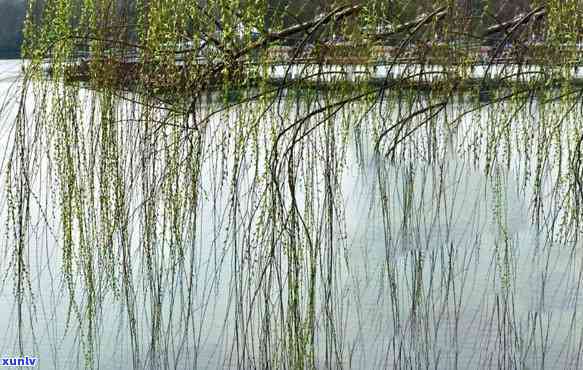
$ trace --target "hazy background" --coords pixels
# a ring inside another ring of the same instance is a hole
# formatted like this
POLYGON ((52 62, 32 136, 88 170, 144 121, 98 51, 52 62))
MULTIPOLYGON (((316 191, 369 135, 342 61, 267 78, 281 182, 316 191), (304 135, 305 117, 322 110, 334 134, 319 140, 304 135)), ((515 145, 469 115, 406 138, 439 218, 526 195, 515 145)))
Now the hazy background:
POLYGON ((25 0, 0 0, 0 58, 13 57, 18 57, 20 52, 20 47, 22 40, 22 26, 25 14, 26 4, 25 0))
MULTIPOLYGON (((22 42, 22 26, 26 11, 27 0, 0 0, 0 58, 14 58, 20 56, 20 46, 22 42)), ((485 8, 490 10, 487 16, 498 21, 503 21, 513 17, 519 12, 524 11, 530 7, 530 0, 458 0, 456 5, 465 10, 468 16, 475 17, 482 15, 485 8)), ((330 0, 304 1, 282 0, 269 0, 269 6, 273 12, 288 14, 284 19, 284 23, 292 24, 312 17, 319 12, 328 9, 334 1, 330 0)), ((387 0, 390 5, 392 17, 396 22, 409 20, 417 14, 428 11, 434 7, 434 0, 387 0)), ((203 6, 206 1, 200 0, 203 6)), ((352 0, 356 4, 360 1, 352 0)), ((121 0, 130 2, 133 0, 121 0)))

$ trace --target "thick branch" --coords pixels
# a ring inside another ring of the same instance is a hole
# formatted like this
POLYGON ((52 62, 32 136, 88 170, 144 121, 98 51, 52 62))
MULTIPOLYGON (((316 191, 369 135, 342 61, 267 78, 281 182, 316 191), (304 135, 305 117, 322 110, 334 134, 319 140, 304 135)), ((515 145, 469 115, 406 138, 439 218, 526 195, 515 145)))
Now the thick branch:
POLYGON ((271 42, 289 37, 296 34, 309 30, 318 25, 326 24, 331 22, 335 23, 348 16, 356 14, 362 9, 362 5, 353 5, 355 6, 344 7, 340 7, 323 16, 317 17, 310 21, 295 25, 278 32, 266 34, 263 38, 247 46, 235 54, 235 59, 240 57, 250 52, 250 51, 268 46, 271 42))
POLYGON ((497 33, 504 32, 511 28, 515 29, 515 28, 528 22, 532 18, 537 19, 542 17, 546 15, 546 10, 544 6, 542 6, 535 9, 529 13, 525 15, 521 14, 509 21, 498 24, 490 27, 486 29, 482 36, 487 37, 497 33))
POLYGON ((372 37, 373 39, 378 41, 397 34, 410 31, 412 29, 417 29, 422 26, 427 24, 434 20, 434 19, 439 20, 443 18, 447 15, 447 7, 442 7, 435 10, 429 14, 423 14, 414 20, 397 26, 395 29, 389 32, 374 34, 372 37))

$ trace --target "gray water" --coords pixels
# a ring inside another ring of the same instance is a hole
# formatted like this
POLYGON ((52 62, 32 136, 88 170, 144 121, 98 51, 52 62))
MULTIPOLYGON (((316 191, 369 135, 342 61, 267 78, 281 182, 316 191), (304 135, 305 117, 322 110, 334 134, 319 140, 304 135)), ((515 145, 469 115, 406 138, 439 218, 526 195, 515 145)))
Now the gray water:
MULTIPOLYGON (((559 161, 561 150, 554 147, 544 164, 528 158, 519 148, 533 146, 547 134, 544 130, 524 133, 522 127, 537 127, 531 121, 541 120, 536 102, 520 116, 508 116, 504 103, 465 116, 454 126, 442 128, 439 124, 417 133, 398 147, 398 162, 375 155, 372 129, 382 116, 390 122, 398 121, 397 99, 379 110, 373 109, 356 122, 357 113, 349 110, 333 129, 347 143, 344 151, 338 151, 341 215, 329 251, 322 240, 322 261, 334 254, 333 317, 338 342, 336 350, 341 361, 327 364, 324 356, 326 315, 323 304, 317 305, 317 368, 387 369, 398 368, 473 369, 580 369, 583 329, 580 318, 582 257, 580 230, 570 230, 563 220, 570 211, 564 196, 568 174, 558 175, 565 161, 559 161), (510 122, 509 135, 514 148, 488 159, 493 153, 477 150, 480 130, 491 130, 491 116, 500 114, 500 122, 510 122), (544 169, 539 189, 532 179, 538 165, 544 169), (343 125, 351 125, 346 134, 342 132, 343 125)), ((229 240, 234 232, 227 227, 231 210, 229 187, 216 185, 222 169, 233 163, 217 144, 239 119, 241 113, 234 109, 209 121, 209 150, 205 155, 198 235, 192 246, 197 252, 191 263, 197 285, 192 332, 183 333, 179 312, 170 302, 179 296, 178 282, 163 277, 166 333, 164 361, 156 365, 147 361, 151 322, 147 296, 138 289, 138 335, 143 368, 237 369, 234 332, 237 303, 233 290, 238 281, 235 268, 240 251, 229 240)), ((75 369, 84 367, 78 325, 73 317, 67 324, 68 294, 61 270, 59 210, 50 203, 55 200, 54 180, 47 171, 48 163, 41 163, 34 183, 35 203, 28 247, 34 300, 26 304, 30 321, 24 322, 24 355, 39 357, 40 368, 75 369)), ((133 367, 127 319, 123 302, 104 294, 95 367, 103 369, 124 369, 133 367)), ((0 292, 0 323, 2 356, 18 355, 18 335, 10 260, 11 246, 3 238, 1 267, 5 277, 0 292)), ((2 166, 0 209, 4 227, 7 211, 5 191, 6 152, 11 146, 15 109, 6 104, 0 119, 2 166)), ((255 205, 253 162, 243 161, 239 186, 241 223, 247 222, 255 205)), ((0 99, 18 93, 19 61, 0 61, 0 99)), ((307 141, 302 162, 319 170, 324 136, 316 133, 307 141)), ((251 294, 242 296, 251 317, 250 337, 259 337, 261 311, 266 308, 249 302, 251 294)), ((125 145, 141 148, 140 128, 132 126, 123 138, 125 145)), ((560 132, 568 137, 582 124, 571 111, 560 132)), ((133 250, 139 255, 140 225, 137 216, 129 231, 133 250)), ((462 99, 448 108, 448 117, 459 116, 469 105, 462 99)), ((142 212, 140 195, 132 196, 131 215, 142 212)), ((233 237, 246 247, 246 229, 240 228, 233 237)), ((261 264, 261 243, 256 246, 257 265, 246 265, 249 272, 261 264)), ((314 205, 316 216, 325 217, 324 202, 314 205)), ((298 190, 300 208, 305 207, 306 191, 298 190)), ((310 180, 299 172, 298 188, 310 180)), ((284 268, 287 264, 285 253, 278 251, 284 268)), ((83 303, 83 290, 78 286, 77 298, 83 303)), ((274 111, 265 120, 281 119, 274 111)), ((247 289, 255 288, 256 280, 250 280, 247 289)), ((323 301, 324 287, 319 287, 318 294, 323 301)), ((128 160, 127 171, 132 174, 132 163, 128 160)), ((552 140, 560 141, 557 133, 552 133, 552 140)), ((311 186, 322 189, 321 180, 311 186)), ((244 368, 254 368, 251 359, 244 368)), ((366 110, 364 104, 351 109, 366 110)), ((200 109, 212 109, 214 102, 200 109)), ((27 109, 32 111, 33 96, 27 109)))

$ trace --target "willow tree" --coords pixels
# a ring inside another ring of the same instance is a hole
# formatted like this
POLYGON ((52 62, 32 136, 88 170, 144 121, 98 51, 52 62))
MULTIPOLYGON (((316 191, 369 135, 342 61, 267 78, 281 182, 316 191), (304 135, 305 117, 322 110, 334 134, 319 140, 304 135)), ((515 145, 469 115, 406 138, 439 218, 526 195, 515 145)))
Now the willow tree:
MULTIPOLYGON (((518 152, 529 161, 527 182, 534 186, 534 218, 545 219, 541 200, 548 164, 559 164, 556 203, 562 204, 560 232, 562 239, 578 242, 581 200, 581 115, 573 107, 581 107, 581 90, 573 81, 572 69, 581 61, 575 46, 581 39, 582 8, 577 0, 532 1, 529 8, 500 20, 490 0, 470 12, 456 0, 434 0, 416 10, 414 1, 331 1, 314 8, 307 2, 155 0, 151 1, 51 0, 40 3, 31 0, 24 30, 24 79, 7 170, 8 234, 17 313, 19 350, 25 354, 35 329, 37 313, 30 257, 39 223, 56 245, 67 301, 65 335, 77 337, 84 368, 100 367, 103 325, 112 319, 106 307, 119 307, 122 334, 128 339, 134 368, 209 367, 208 352, 219 353, 220 363, 232 368, 348 368, 357 342, 347 337, 345 315, 353 304, 340 283, 351 271, 342 188, 348 144, 355 141, 362 172, 365 168, 366 142, 372 148, 376 172, 375 186, 387 249, 382 274, 384 311, 391 315, 393 335, 382 352, 397 367, 430 366, 430 361, 429 303, 449 302, 455 263, 453 248, 444 252, 451 269, 441 275, 446 295, 435 298, 426 292, 427 267, 426 250, 416 249, 410 251, 411 282, 398 273, 400 265, 391 199, 395 198, 394 166, 404 165, 406 190, 401 230, 412 231, 416 218, 415 168, 421 162, 444 164, 451 144, 442 138, 456 131, 468 116, 480 127, 472 131, 471 150, 496 189, 492 208, 498 232, 494 258, 502 308, 497 311, 500 325, 511 319, 512 255, 504 217, 501 172, 511 167, 511 153, 518 152), (498 71, 511 43, 515 58, 510 75, 498 71), (480 62, 486 73, 479 81, 468 77, 480 62), (541 106, 541 118, 528 120, 533 101, 541 106), (478 53, 480 45, 495 43, 484 61, 478 53), (536 49, 530 41, 534 33, 547 43, 536 49), (273 52, 280 47, 288 53, 278 64, 273 52), (453 108, 469 96, 469 104, 462 112, 453 108), (369 79, 379 68, 385 68, 385 78, 369 79), (222 326, 212 327, 217 315, 224 318, 222 326), (511 125, 516 120, 523 125, 516 133, 511 125), (499 115, 487 109, 503 106, 499 115), (559 136, 563 123, 568 137, 559 136)), ((499 366, 510 366, 516 347, 500 348, 499 366)), ((523 343, 514 331, 499 330, 500 342, 523 343)))

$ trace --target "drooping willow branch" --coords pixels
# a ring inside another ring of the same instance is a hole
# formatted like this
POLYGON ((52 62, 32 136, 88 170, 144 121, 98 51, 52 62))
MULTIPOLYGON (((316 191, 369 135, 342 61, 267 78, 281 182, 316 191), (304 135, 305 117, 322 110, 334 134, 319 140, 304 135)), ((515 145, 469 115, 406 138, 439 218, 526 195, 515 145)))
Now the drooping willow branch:
POLYGON ((497 33, 505 32, 510 29, 510 34, 518 27, 527 23, 532 19, 536 21, 546 16, 546 10, 545 6, 541 6, 536 8, 527 14, 521 14, 517 16, 511 20, 488 27, 481 37, 487 37, 493 35, 497 33))

